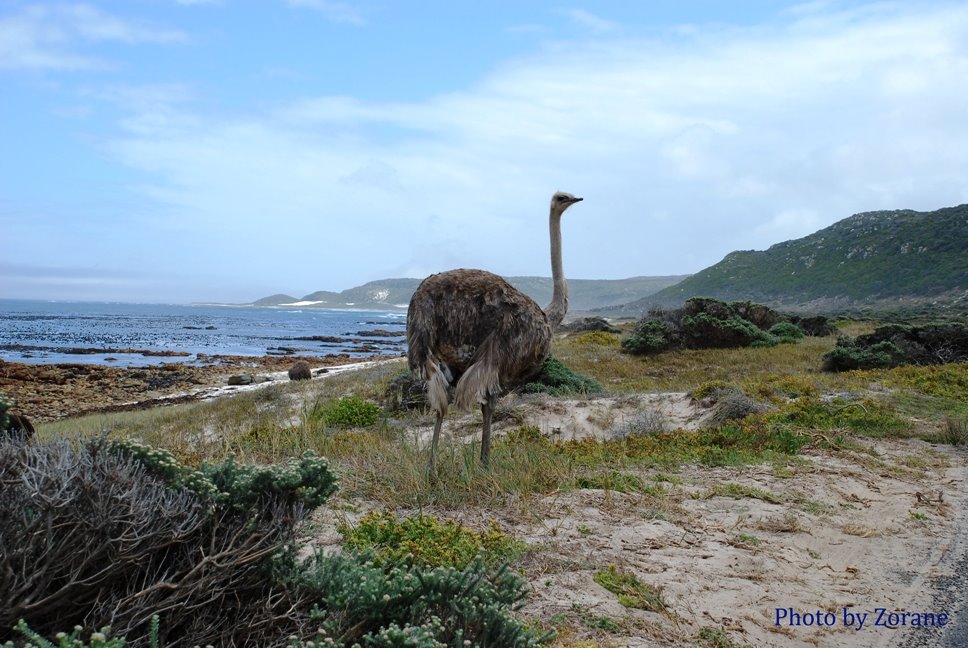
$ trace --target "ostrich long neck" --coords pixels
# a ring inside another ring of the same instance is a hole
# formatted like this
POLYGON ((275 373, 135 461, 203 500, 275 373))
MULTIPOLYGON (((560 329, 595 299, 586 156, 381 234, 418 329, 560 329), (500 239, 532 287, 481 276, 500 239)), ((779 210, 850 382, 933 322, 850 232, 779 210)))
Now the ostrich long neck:
POLYGON ((568 305, 568 290, 562 267, 561 246, 561 230, 560 226, 561 212, 552 207, 549 220, 553 290, 552 300, 544 310, 553 332, 557 329, 566 314, 568 305))

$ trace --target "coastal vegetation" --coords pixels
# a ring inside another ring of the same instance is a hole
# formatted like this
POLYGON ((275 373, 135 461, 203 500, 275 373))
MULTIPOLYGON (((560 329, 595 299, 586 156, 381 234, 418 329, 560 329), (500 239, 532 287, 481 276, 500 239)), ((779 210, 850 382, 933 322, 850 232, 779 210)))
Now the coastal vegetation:
MULTIPOLYGON (((622 350, 621 341, 635 334, 636 324, 617 332, 570 333, 556 338, 552 371, 596 388, 518 395, 494 413, 498 429, 489 470, 478 465, 476 448, 458 436, 480 427, 475 417, 451 413, 441 441, 437 479, 427 480, 424 432, 430 428, 432 416, 420 409, 393 409, 384 400, 388 385, 400 376, 404 360, 315 380, 272 385, 228 398, 140 411, 92 415, 40 425, 33 445, 4 444, 0 464, 5 483, 18 483, 18 499, 3 493, 3 546, 24 547, 4 560, 31 560, 32 569, 17 569, 37 591, 66 581, 47 576, 56 567, 81 577, 80 555, 50 553, 86 544, 112 552, 115 540, 97 534, 137 522, 148 559, 139 560, 137 546, 83 596, 62 591, 40 615, 23 610, 3 620, 0 640, 23 641, 35 632, 50 641, 80 624, 79 645, 149 645, 153 635, 170 642, 219 644, 242 626, 260 634, 260 645, 430 646, 441 645, 601 645, 630 634, 661 639, 657 618, 688 630, 678 640, 713 646, 711 637, 730 638, 729 627, 685 624, 673 597, 656 578, 614 555, 568 564, 618 606, 608 613, 579 604, 567 613, 540 613, 527 606, 527 593, 545 589, 565 566, 541 538, 522 531, 575 498, 600 497, 602 507, 634 497, 634 518, 695 527, 691 505, 722 500, 782 510, 724 531, 723 545, 740 552, 768 552, 776 535, 816 530, 841 506, 796 489, 790 477, 808 478, 819 455, 830 455, 843 464, 917 481, 943 463, 943 447, 968 444, 968 362, 895 366, 836 372, 821 371, 824 356, 837 348, 836 336, 804 336, 795 343, 723 348, 677 348, 641 357, 622 350), (645 393, 685 393, 697 409, 713 413, 705 426, 675 429, 646 407, 602 426, 614 432, 597 437, 566 437, 545 426, 543 415, 603 399, 602 418, 645 393), (193 612, 210 631, 155 604, 177 577, 187 579, 178 596, 205 592, 193 612), (156 513, 171 509, 182 519, 175 551, 153 554, 165 529, 156 513), (39 546, 22 542, 29 527, 44 522, 66 534, 57 544, 39 546), (38 509, 37 499, 56 483, 72 485, 58 494, 86 505, 38 509), (888 456, 871 445, 883 441, 923 444, 923 452, 888 456), (129 509, 109 508, 122 487, 145 495, 127 499, 129 509), (29 464, 48 481, 28 484, 16 467, 29 464), (82 521, 106 510, 118 524, 91 526, 82 521), (211 568, 191 574, 190 559, 212 555, 211 568), (314 549, 313 536, 330 533, 329 551, 314 549), (773 475, 769 484, 749 480, 750 471, 773 475)), ((838 334, 858 340, 878 329, 869 322, 837 322, 838 334)), ((593 542, 607 531, 591 519, 574 528, 574 542, 593 542)), ((911 510, 908 523, 934 524, 933 509, 911 510)), ((850 522, 842 532, 866 540, 874 528, 850 522)))

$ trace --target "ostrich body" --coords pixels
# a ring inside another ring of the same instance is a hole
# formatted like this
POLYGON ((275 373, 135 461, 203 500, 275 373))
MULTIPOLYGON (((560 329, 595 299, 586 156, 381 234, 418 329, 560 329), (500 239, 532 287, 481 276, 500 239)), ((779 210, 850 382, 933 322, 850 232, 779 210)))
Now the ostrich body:
POLYGON ((560 221, 562 213, 571 205, 583 199, 559 191, 552 197, 549 221, 553 286, 552 302, 543 310, 529 297, 495 274, 481 270, 457 269, 430 276, 420 284, 410 301, 407 320, 408 362, 410 370, 425 381, 429 402, 436 415, 429 464, 431 475, 434 470, 437 443, 449 402, 449 389, 454 386, 454 404, 465 411, 480 403, 483 419, 481 461, 486 467, 489 462, 491 416, 498 397, 534 376, 550 353, 552 336, 567 311, 567 285, 562 271, 560 221))

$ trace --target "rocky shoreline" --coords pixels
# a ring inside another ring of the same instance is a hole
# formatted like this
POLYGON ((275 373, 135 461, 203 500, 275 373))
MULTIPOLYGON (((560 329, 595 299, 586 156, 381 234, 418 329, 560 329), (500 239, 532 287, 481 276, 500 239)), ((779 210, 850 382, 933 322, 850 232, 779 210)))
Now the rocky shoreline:
MULTIPOLYGON (((0 393, 15 400, 14 412, 27 416, 32 422, 48 422, 92 413, 140 409, 195 400, 204 396, 207 388, 224 387, 232 376, 286 372, 296 360, 291 356, 241 356, 213 355, 199 357, 196 364, 173 362, 141 367, 120 367, 79 363, 40 364, 0 361, 0 393)), ((315 368, 340 366, 371 360, 386 360, 388 356, 352 357, 347 354, 319 357, 298 357, 315 368)))

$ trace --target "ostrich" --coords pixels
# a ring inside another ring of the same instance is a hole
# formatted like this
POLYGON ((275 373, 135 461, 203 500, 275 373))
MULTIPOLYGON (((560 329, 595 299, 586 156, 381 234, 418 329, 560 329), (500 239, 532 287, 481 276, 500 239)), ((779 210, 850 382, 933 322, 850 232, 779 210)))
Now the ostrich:
POLYGON ((530 298, 496 275, 482 270, 458 269, 432 275, 419 285, 410 302, 407 321, 408 362, 410 370, 424 380, 430 405, 436 416, 429 460, 429 474, 434 475, 436 449, 444 417, 448 408, 448 389, 455 386, 454 404, 465 411, 478 402, 481 406, 483 421, 480 462, 486 467, 489 463, 491 416, 498 397, 536 374, 550 353, 552 336, 567 312, 567 287, 562 268, 560 219, 566 208, 583 199, 564 192, 556 192, 551 199, 549 220, 553 285, 553 298, 544 311, 530 298))

